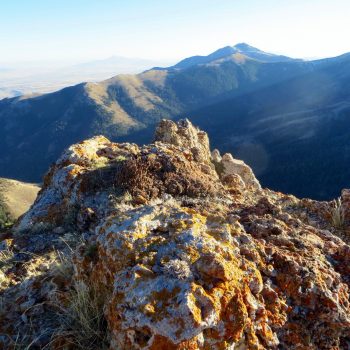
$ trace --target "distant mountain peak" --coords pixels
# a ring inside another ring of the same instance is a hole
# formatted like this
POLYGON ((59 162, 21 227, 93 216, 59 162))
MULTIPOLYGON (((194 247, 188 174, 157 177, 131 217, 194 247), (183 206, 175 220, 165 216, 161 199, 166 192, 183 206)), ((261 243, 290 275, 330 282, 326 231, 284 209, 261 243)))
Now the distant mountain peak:
POLYGON ((241 51, 255 51, 262 52, 261 50, 246 43, 239 43, 232 47, 234 48, 241 51))
POLYGON ((242 54, 248 58, 266 63, 274 63, 281 62, 294 61, 295 59, 286 56, 265 52, 246 43, 242 42, 237 44, 233 46, 226 46, 217 50, 206 56, 202 56, 198 55, 187 58, 181 61, 171 68, 181 69, 185 69, 193 66, 212 63, 213 62, 233 55, 238 53, 242 54))
POLYGON ((250 58, 258 60, 266 63, 294 61, 299 59, 290 58, 290 57, 282 55, 275 54, 270 52, 263 51, 255 47, 243 42, 244 43, 239 43, 232 47, 234 49, 243 54, 244 54, 250 58))

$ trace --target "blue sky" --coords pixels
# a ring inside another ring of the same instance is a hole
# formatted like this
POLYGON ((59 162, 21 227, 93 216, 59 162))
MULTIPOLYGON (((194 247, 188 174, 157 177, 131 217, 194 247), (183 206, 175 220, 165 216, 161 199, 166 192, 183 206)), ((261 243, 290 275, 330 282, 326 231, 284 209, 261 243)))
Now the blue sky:
POLYGON ((0 0, 0 61, 47 60, 88 60, 108 57, 114 55, 170 60, 181 58, 196 54, 206 54, 218 48, 240 42, 246 42, 267 51, 298 57, 321 57, 332 56, 350 51, 350 42, 348 38, 350 31, 350 22, 347 17, 350 13, 350 0, 180 0, 173 1, 163 0, 8 0, 0 0))

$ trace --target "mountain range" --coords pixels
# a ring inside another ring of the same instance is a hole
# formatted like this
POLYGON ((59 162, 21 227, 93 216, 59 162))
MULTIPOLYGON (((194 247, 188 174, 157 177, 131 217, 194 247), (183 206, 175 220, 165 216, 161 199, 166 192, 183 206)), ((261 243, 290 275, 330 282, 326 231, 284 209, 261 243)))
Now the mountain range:
POLYGON ((38 182, 50 163, 54 161, 64 148, 73 143, 98 134, 103 134, 115 141, 132 141, 143 144, 151 139, 154 125, 162 118, 173 119, 187 117, 209 133, 214 147, 231 152, 251 165, 264 186, 301 196, 323 199, 338 196, 340 189, 349 186, 350 171, 347 166, 350 155, 350 143, 348 139, 350 103, 349 95, 350 75, 350 55, 346 54, 338 57, 320 60, 308 61, 268 53, 242 43, 232 47, 224 47, 207 56, 196 56, 185 59, 173 66, 165 68, 157 67, 139 74, 122 74, 98 83, 82 83, 56 92, 35 97, 19 97, 0 100, 0 136, 2 145, 0 149, 0 176, 9 177, 32 182, 38 182))

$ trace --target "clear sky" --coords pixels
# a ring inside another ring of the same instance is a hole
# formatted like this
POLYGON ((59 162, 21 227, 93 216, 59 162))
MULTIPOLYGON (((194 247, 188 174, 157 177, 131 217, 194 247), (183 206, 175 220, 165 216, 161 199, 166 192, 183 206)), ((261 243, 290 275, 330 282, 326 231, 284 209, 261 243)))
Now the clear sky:
POLYGON ((115 55, 156 59, 173 59, 182 58, 196 54, 207 54, 218 48, 240 42, 245 42, 264 50, 296 57, 321 57, 332 56, 350 51, 350 41, 348 37, 350 32, 350 0, 345 0, 0 0, 0 61, 47 60, 87 60, 115 55))

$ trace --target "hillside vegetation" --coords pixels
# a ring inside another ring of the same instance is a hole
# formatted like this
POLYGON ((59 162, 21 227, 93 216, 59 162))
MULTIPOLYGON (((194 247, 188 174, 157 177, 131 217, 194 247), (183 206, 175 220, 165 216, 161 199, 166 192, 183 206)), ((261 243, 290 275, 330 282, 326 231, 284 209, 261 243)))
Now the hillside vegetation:
POLYGON ((16 219, 27 211, 33 203, 35 199, 40 188, 39 186, 33 184, 29 184, 9 179, 0 178, 0 228, 4 228, 10 226, 16 219))

